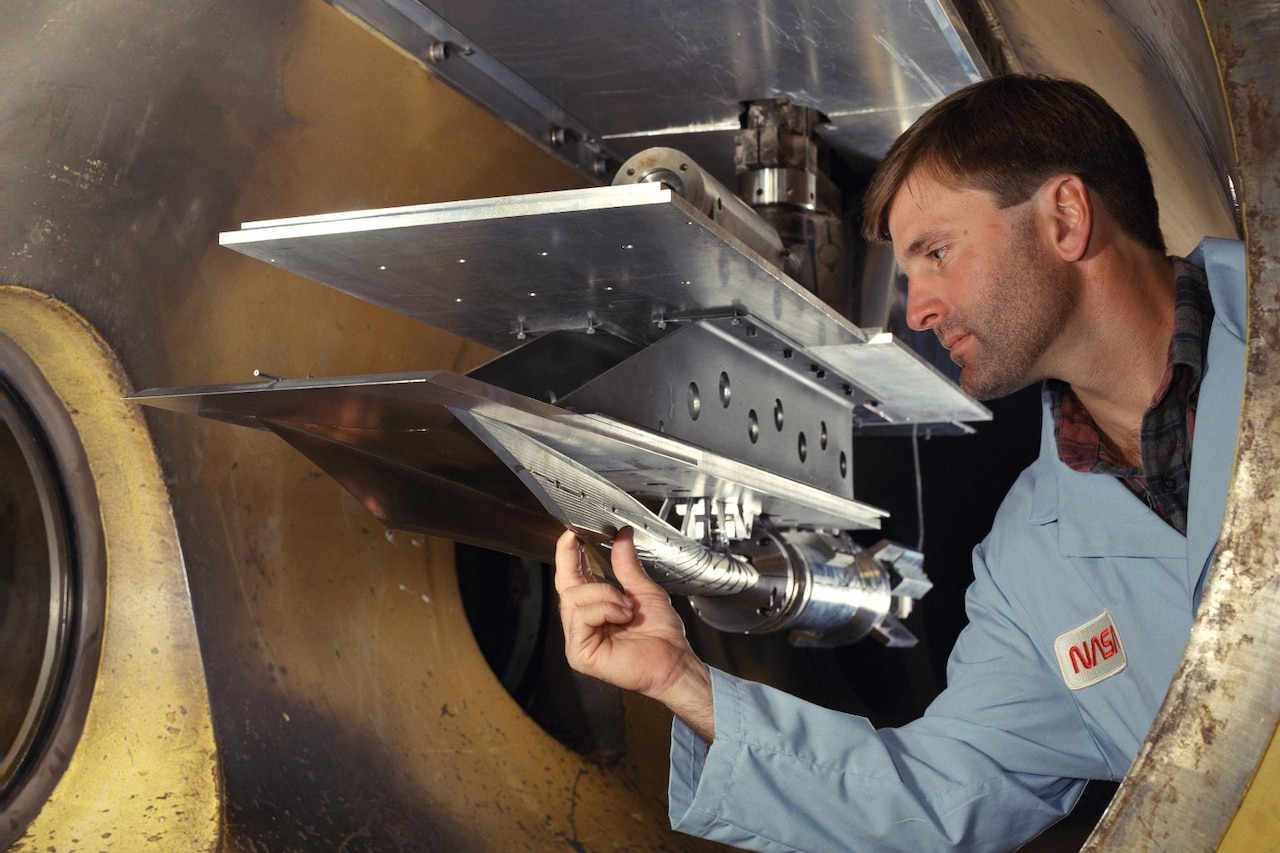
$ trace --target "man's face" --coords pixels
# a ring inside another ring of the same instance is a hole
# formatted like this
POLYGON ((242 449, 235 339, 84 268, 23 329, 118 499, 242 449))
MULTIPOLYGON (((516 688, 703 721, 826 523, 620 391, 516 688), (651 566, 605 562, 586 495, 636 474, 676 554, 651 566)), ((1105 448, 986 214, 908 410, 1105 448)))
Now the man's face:
POLYGON ((918 168, 905 182, 890 205, 888 222, 897 264, 908 275, 907 321, 916 330, 932 329, 961 368, 960 383, 965 392, 984 400, 1007 395, 1052 374, 1052 347, 1075 306, 1075 291, 1068 269, 1057 262, 1037 232, 1035 213, 1038 195, 1019 205, 1000 210, 991 194, 981 190, 954 188, 918 168))

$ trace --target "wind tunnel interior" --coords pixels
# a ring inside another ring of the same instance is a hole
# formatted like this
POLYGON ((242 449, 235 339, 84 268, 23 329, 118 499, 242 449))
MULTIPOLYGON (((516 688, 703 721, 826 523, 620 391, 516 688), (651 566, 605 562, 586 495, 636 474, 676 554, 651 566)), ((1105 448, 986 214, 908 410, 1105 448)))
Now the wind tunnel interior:
MULTIPOLYGON (((209 779, 201 809, 159 827, 143 808, 131 813, 122 804, 166 802, 147 780, 167 760, 161 747, 183 721, 84 723, 84 738, 134 738, 157 745, 136 763, 82 772, 97 741, 82 739, 46 809, 11 827, 15 850, 37 850, 94 832, 105 849, 133 850, 145 844, 228 850, 391 849, 707 849, 712 846, 669 832, 665 810, 667 718, 660 708, 572 675, 564 667, 546 570, 539 562, 382 524, 365 503, 276 434, 148 409, 144 421, 164 480, 148 488, 167 496, 180 553, 168 563, 185 571, 195 648, 184 648, 178 669, 205 686, 173 706, 207 713, 210 738, 185 747, 209 779), (89 815, 73 805, 90 795, 121 806, 89 815)), ((52 4, 22 0, 6 11, 0 153, 0 279, 66 302, 98 334, 130 391, 283 379, 436 371, 481 376, 495 350, 221 247, 216 236, 254 221, 586 188, 597 181, 448 86, 406 47, 394 47, 335 6, 315 0, 269 0, 249 6, 181 8, 145 0, 52 4)), ((909 650, 862 642, 836 648, 795 648, 783 634, 744 636, 715 631, 687 612, 693 640, 712 663, 889 726, 915 717, 943 685, 945 657, 961 625, 971 546, 985 533, 1002 494, 1036 450, 1037 395, 1031 390, 990 405, 995 417, 967 436, 861 436, 852 444, 852 490, 857 500, 889 511, 879 530, 857 534, 864 546, 884 537, 924 551, 933 589, 904 621, 921 642, 909 650)), ((1078 76, 1105 74, 1053 53, 1055 40, 1082 27, 1006 4, 1004 21, 1028 66, 1078 76)), ((1171 238, 1234 231, 1229 204, 1197 214, 1174 202, 1171 238)), ((1163 139, 1153 154, 1163 193, 1176 200, 1187 191, 1170 163, 1213 159, 1163 139)), ((146 609, 131 587, 119 586, 102 626, 108 641, 134 639, 115 618, 146 609)), ((1037 843, 1045 850, 1077 846, 1099 811, 1097 804, 1037 843)), ((466 519, 473 542, 511 522, 501 501, 466 519)), ((146 661, 172 655, 160 638, 128 652, 146 661)), ((841 179, 856 183, 870 163, 837 164, 841 179)), ((102 691, 113 674, 108 666, 82 677, 102 691)), ((445 513, 453 492, 423 496, 445 513)), ((120 710, 151 701, 124 691, 120 710)), ((1094 11, 1111 34, 1128 31, 1094 11)))

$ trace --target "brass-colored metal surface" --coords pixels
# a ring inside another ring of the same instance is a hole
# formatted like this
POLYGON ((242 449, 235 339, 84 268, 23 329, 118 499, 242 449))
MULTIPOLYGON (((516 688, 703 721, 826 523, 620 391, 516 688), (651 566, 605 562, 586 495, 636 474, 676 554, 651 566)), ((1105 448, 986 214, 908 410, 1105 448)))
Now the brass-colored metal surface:
POLYGON ((0 330, 31 356, 73 420, 97 491, 106 555, 107 610, 103 626, 98 674, 79 744, 49 800, 11 850, 73 849, 91 839, 93 850, 132 851, 150 845, 193 851, 217 850, 221 833, 221 798, 218 757, 180 546, 164 482, 141 413, 121 398, 130 390, 106 343, 77 315, 63 304, 28 289, 0 285, 0 330))
POLYGON ((1271 741, 1226 831, 1217 847, 1218 853, 1252 853, 1272 847, 1280 836, 1280 810, 1276 807, 1280 798, 1280 742, 1273 733, 1271 741))
MULTIPOLYGON (((472 368, 493 353, 217 247, 217 233, 254 219, 568 188, 582 180, 321 0, 268 0, 247 4, 171 4, 148 0, 7 3, 0 35, 0 277, 62 298, 99 330, 136 387, 250 380, 255 369, 286 376, 472 368)), ((364 508, 274 435, 153 412, 146 415, 166 478, 181 546, 166 568, 187 573, 216 745, 191 749, 164 728, 166 761, 221 781, 221 808, 207 814, 226 851, 381 850, 707 849, 667 830, 659 754, 668 722, 653 704, 638 703, 626 713, 628 756, 610 767, 589 763, 542 731, 504 689, 481 655, 459 601, 451 544, 386 530, 364 508)), ((166 844, 180 787, 133 825, 120 811, 101 811, 88 780, 50 805, 48 821, 67 826, 92 820, 99 832, 78 836, 87 848, 108 832, 133 839, 119 849, 200 849, 200 844, 166 844)), ((117 696, 117 712, 150 721, 153 696, 134 692, 117 696)), ((129 646, 128 655, 148 666, 171 645, 167 638, 129 646)), ((123 780, 140 769, 114 749, 101 771, 123 780)), ((112 606, 126 608, 133 592, 123 590, 112 606)))

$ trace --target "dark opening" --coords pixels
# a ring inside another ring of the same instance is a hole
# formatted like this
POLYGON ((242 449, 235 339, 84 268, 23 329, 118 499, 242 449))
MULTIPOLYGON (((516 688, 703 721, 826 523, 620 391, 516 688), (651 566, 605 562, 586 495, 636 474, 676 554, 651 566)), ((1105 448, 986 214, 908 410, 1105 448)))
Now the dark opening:
POLYGON ((625 734, 621 693, 616 689, 570 670, 565 659, 563 634, 556 609, 552 567, 539 562, 459 543, 455 552, 460 593, 464 609, 484 659, 514 699, 546 732, 591 762, 612 763, 625 753, 625 734))
POLYGON ((75 634, 77 590, 74 551, 66 502, 52 454, 38 425, 27 406, 8 381, 0 377, 0 650, 0 760, 0 805, 4 805, 30 774, 50 738, 65 689, 75 634))

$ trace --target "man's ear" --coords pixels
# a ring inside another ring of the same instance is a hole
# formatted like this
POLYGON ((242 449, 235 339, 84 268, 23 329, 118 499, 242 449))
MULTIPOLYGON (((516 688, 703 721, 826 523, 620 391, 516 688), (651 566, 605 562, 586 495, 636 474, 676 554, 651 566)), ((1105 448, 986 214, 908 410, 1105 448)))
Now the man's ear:
POLYGON ((1052 230, 1050 236, 1054 247, 1064 261, 1073 262, 1081 259, 1088 250, 1094 223, 1094 212, 1088 188, 1078 176, 1071 174, 1063 174, 1048 181, 1045 186, 1044 202, 1048 219, 1052 230))

